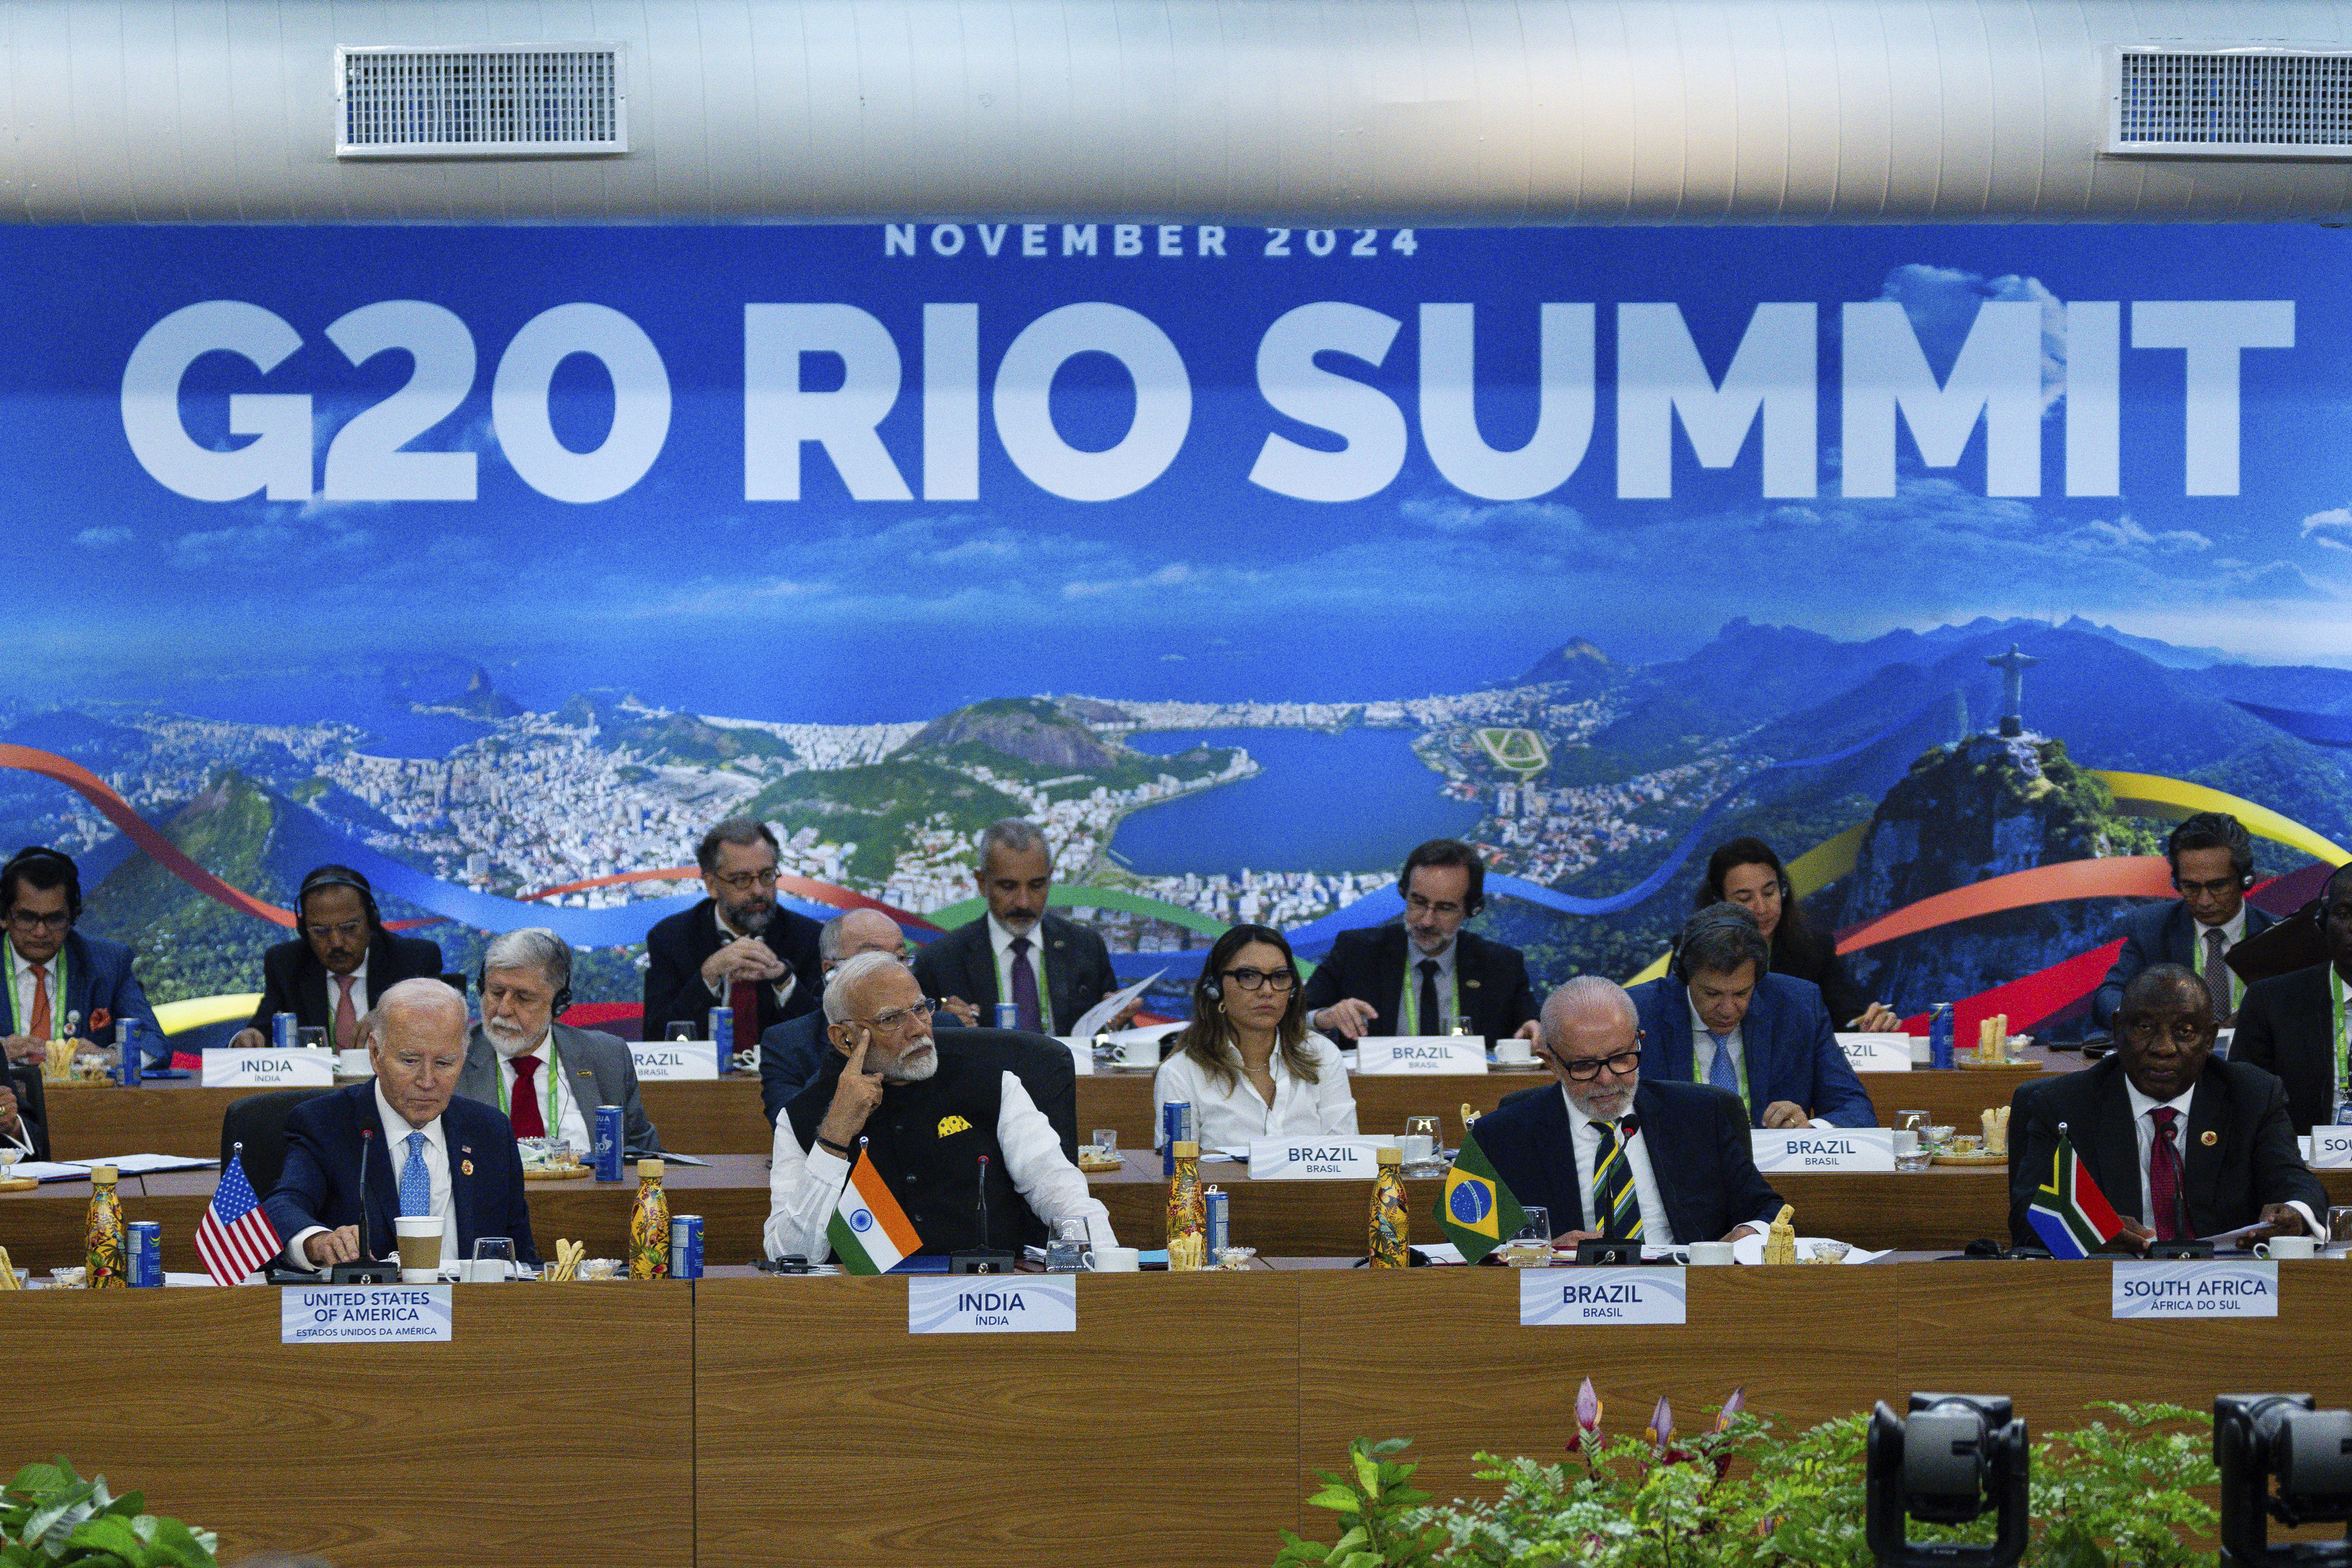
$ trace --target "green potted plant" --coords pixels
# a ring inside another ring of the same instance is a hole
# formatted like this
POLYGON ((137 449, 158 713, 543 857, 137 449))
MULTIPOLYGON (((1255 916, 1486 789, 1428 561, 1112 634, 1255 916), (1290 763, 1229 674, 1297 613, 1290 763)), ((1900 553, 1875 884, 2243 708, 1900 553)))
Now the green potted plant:
POLYGON ((216 1568, 214 1534, 191 1529, 180 1521, 145 1513, 141 1492, 111 1497, 102 1476, 83 1479, 62 1456, 53 1464, 29 1464, 21 1469, 0 1493, 0 1568, 216 1568))

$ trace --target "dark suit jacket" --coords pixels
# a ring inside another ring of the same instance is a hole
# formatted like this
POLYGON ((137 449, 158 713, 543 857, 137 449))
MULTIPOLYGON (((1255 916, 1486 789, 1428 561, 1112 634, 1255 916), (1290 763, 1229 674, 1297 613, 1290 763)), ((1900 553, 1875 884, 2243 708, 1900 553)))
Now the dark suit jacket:
MULTIPOLYGON (((2184 902, 2176 901, 2136 910, 2124 922, 2125 946, 2092 998, 2093 1023, 2101 1030, 2111 1030, 2127 984, 2146 968, 2170 962, 2196 969, 2194 920, 2184 902)), ((2272 918, 2249 904, 2245 908, 2244 937, 2251 937, 2274 924, 2272 918)))
MULTIPOLYGON (((580 1106, 587 1136, 594 1137, 596 1107, 617 1105, 624 1111, 624 1151, 628 1159, 665 1153, 658 1134, 645 1112, 629 1045, 616 1036, 554 1022, 551 1026, 556 1071, 562 1073, 575 1103, 580 1106)), ((497 1110, 500 1094, 497 1051, 478 1022, 470 1030, 457 1094, 497 1110)), ((593 1157, 593 1150, 580 1150, 583 1159, 593 1157)), ((549 1135, 558 1135, 561 1129, 549 1127, 549 1135)))
POLYGON ((52 1158, 49 1134, 45 1124, 45 1091, 38 1064, 9 1064, 5 1080, 0 1081, 16 1094, 20 1124, 32 1148, 26 1158, 46 1162, 52 1158))
POLYGON ((767 1030, 760 1039, 760 1061, 763 1110, 772 1127, 782 1107, 819 1074, 828 1055, 835 1054, 827 1038, 824 1015, 821 1010, 793 1018, 767 1030))
POLYGON ((2278 1077, 2284 1085, 2291 1124, 2298 1128, 2333 1124, 2336 1112, 2336 1072, 2333 1005, 2327 964, 2324 963, 2255 983, 2245 990, 2229 1060, 2265 1070, 2278 1077))
MULTIPOLYGON (((2198 1081, 2181 1150, 2188 1219, 2195 1236, 2215 1235, 2252 1223, 2267 1203, 2301 1200, 2324 1220, 2328 1199, 2319 1181, 2305 1166, 2287 1113, 2284 1092, 2272 1074, 2235 1061, 2210 1060, 2198 1081)), ((2022 1086, 2012 1097, 2010 1228, 2013 1245, 2041 1246, 2025 1216, 2037 1189, 2050 1176, 2062 1123, 2085 1170, 2118 1216, 2141 1221, 2137 1137, 2120 1056, 2110 1056, 2090 1068, 2022 1086)))
MULTIPOLYGON (((1754 994, 1741 1029, 1742 1051, 1748 1067, 1750 1127, 1761 1127, 1764 1107, 1778 1100, 1809 1108, 1814 1116, 1842 1126, 1876 1126, 1877 1113, 1838 1043, 1816 987, 1789 976, 1768 974, 1754 994)), ((1695 1053, 1690 1004, 1685 984, 1669 976, 1631 988, 1644 1035, 1644 1072, 1676 1082, 1693 1082, 1695 1053)))
MULTIPOLYGON (((667 917, 654 926, 646 939, 648 961, 644 988, 642 1040, 661 1040, 670 1021, 692 1022, 699 1039, 709 1009, 728 1004, 725 996, 714 998, 701 981, 700 967, 720 946, 714 901, 706 897, 686 911, 667 917)), ((791 969, 797 982, 783 1006, 775 1001, 772 984, 760 987, 760 1012, 755 1035, 781 1021, 817 1009, 824 984, 817 954, 818 922, 779 906, 761 938, 791 969)))
MULTIPOLYGON (((69 931, 64 942, 67 996, 52 998, 53 1039, 79 1038, 102 1047, 115 1044, 114 1019, 129 1016, 142 1019, 149 1060, 168 1058, 158 1020, 132 971, 133 950, 122 944, 69 931), (102 1014, 105 1022, 94 1023, 102 1014)), ((15 1016, 14 988, 0 973, 0 1035, 20 1033, 25 1023, 15 1016)))
MULTIPOLYGON (((1676 1241, 1712 1240, 1744 1223, 1770 1220, 1783 1203, 1753 1166, 1752 1139, 1735 1096, 1709 1085, 1643 1080, 1635 1092, 1633 1110, 1676 1241)), ((1554 1234, 1601 1228, 1591 1219, 1572 1147, 1570 1118, 1562 1094, 1556 1084, 1507 1102, 1475 1124, 1476 1139, 1498 1175, 1522 1204, 1541 1204, 1549 1211, 1554 1234)))
MULTIPOLYGON (((1392 924, 1342 932, 1334 941, 1329 954, 1307 982, 1305 1001, 1310 1013, 1351 997, 1375 1007, 1376 1018, 1366 1032, 1374 1035, 1398 1034, 1402 1015, 1401 989, 1406 969, 1409 937, 1403 925, 1392 924)), ((1538 1008, 1520 952, 1463 929, 1457 933, 1455 964, 1461 1009, 1473 1032, 1492 1039, 1513 1036, 1522 1024, 1538 1017, 1538 1008)), ((1434 1032, 1426 1019, 1421 1021, 1424 1032, 1434 1032)))
MULTIPOLYGON (((1066 1035, 1085 1012, 1119 987, 1102 938, 1097 933, 1049 910, 1043 915, 1033 939, 1044 948, 1045 976, 1052 1016, 1043 1032, 1066 1035)), ((993 1006, 1005 998, 998 995, 997 968, 985 914, 973 921, 929 943, 915 957, 912 969, 925 994, 935 998, 958 997, 978 1007, 982 1026, 993 1026, 993 1006)))
MULTIPOLYGON (((272 946, 265 955, 265 983, 261 998, 249 1026, 268 1038, 276 1013, 293 1012, 299 1027, 333 1029, 333 1014, 327 1002, 331 992, 326 970, 305 940, 299 937, 272 946)), ((426 939, 405 937, 380 929, 370 944, 363 998, 354 1003, 362 1015, 393 985, 414 977, 436 978, 444 973, 443 955, 437 944, 426 939)))
MULTIPOLYGON (((397 1179, 391 1152, 384 1148, 373 1079, 320 1095, 296 1107, 286 1121, 287 1155, 278 1180, 263 1200, 270 1222, 283 1239, 314 1225, 333 1228, 359 1223, 359 1166, 364 1151, 371 1256, 383 1257, 397 1249, 394 1221, 399 1211, 397 1179), (376 1137, 362 1143, 362 1128, 377 1129, 376 1137)), ((514 1239, 519 1259, 537 1263, 521 1166, 510 1124, 495 1108, 454 1096, 441 1118, 450 1159, 451 1196, 460 1257, 470 1257, 474 1241, 481 1236, 506 1236, 514 1239)))

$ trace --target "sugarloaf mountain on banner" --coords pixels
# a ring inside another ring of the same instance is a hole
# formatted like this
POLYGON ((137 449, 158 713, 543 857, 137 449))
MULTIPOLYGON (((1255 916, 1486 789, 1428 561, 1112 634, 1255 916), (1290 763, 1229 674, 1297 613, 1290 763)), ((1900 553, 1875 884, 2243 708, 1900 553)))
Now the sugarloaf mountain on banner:
POLYGON ((827 1237, 835 1260, 851 1274, 885 1274, 905 1258, 919 1251, 922 1242, 865 1150, 862 1140, 858 1156, 836 1204, 836 1212, 827 1227, 827 1237))
POLYGON ((1449 1172, 1434 1211, 1442 1228, 1469 1264, 1476 1264, 1503 1241, 1525 1227, 1527 1216, 1516 1197, 1495 1171, 1470 1129, 1465 1128, 1460 1147, 1449 1172))
POLYGON ((2055 1259, 2081 1260, 2122 1232, 2124 1224, 2084 1166, 2063 1130, 2053 1155, 2053 1174, 2026 1212, 2029 1222, 2055 1259))

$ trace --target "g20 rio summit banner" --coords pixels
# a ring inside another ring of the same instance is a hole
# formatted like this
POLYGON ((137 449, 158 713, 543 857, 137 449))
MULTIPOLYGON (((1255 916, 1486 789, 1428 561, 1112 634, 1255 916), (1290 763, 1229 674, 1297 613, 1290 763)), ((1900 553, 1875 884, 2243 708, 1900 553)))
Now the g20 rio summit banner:
MULTIPOLYGON (((0 690, 0 831, 82 858, 93 930, 140 939, 152 989, 182 998, 249 989, 295 880, 321 859, 360 863, 459 961, 490 931, 545 921, 587 950, 583 996, 627 999, 642 929, 696 894, 679 870, 709 821, 745 810, 775 823, 803 906, 878 899, 928 931, 971 915, 970 836, 1003 814, 1045 824, 1067 896, 1140 977, 1242 918, 1290 927, 1310 957, 1341 927, 1393 915, 1392 867, 1414 841, 1453 832, 1486 848, 1499 895, 1480 920, 1552 978, 1641 970, 1688 908, 1706 849, 1739 831, 1769 839, 1864 982, 1902 1009, 2090 966, 2129 899, 2161 895, 2164 820, 2221 803, 2260 823, 2263 876, 2288 877, 2352 840, 2352 484, 2344 236, 2311 227, 1351 230, 1009 222, 822 228, 16 230, 0 242, 16 343, 0 369, 7 566, 19 632, 0 690), (2032 661, 2007 737, 2002 656, 2032 661)), ((2062 1026, 2068 980, 2032 997, 2062 1026)))

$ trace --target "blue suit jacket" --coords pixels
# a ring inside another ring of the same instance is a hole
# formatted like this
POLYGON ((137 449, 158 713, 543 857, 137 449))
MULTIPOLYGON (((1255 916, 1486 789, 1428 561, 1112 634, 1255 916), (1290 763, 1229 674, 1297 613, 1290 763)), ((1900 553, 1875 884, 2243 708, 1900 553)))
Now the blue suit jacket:
MULTIPOLYGON (((264 1199, 265 1209, 281 1239, 314 1225, 333 1228, 359 1223, 359 1166, 365 1152, 370 1255, 382 1258, 397 1249, 394 1221, 399 1211, 397 1183, 390 1150, 384 1149, 373 1079, 316 1097, 297 1106, 286 1123, 287 1155, 278 1181, 264 1199), (362 1141, 362 1128, 377 1129, 374 1139, 362 1141)), ((450 1157, 451 1195, 460 1257, 470 1257, 474 1241, 481 1236, 509 1236, 523 1261, 538 1262, 519 1152, 510 1123, 496 1107, 454 1097, 441 1118, 450 1157)))
MULTIPOLYGON (((1635 1092, 1633 1105, 1653 1170, 1677 1242, 1717 1239, 1744 1222, 1770 1221, 1783 1203, 1754 1166, 1750 1129, 1743 1123, 1735 1096, 1709 1085, 1643 1080, 1635 1092)), ((1541 1204, 1549 1211, 1554 1233, 1601 1228, 1591 1220, 1576 1168, 1569 1112, 1557 1083, 1512 1097, 1477 1122, 1474 1133, 1494 1168, 1522 1204, 1541 1204)))
MULTIPOLYGON (((2168 962, 2196 969, 2194 920, 2183 900, 2137 909, 2126 918, 2123 934, 2126 944, 2092 998, 2092 1019, 2095 1028, 2111 1030, 2125 991, 2130 981, 2145 969, 2168 962)), ((2271 916, 2247 904, 2242 938, 2251 938, 2274 923, 2271 916)))
MULTIPOLYGON (((153 1061, 168 1057, 157 1019, 132 971, 133 951, 126 945, 70 931, 64 943, 68 994, 61 1003, 53 997, 52 1010, 57 1038, 79 1037, 101 1047, 116 1044, 113 1020, 127 1016, 143 1019, 148 1059, 153 1061), (109 1020, 100 1028, 91 1028, 89 1021, 102 1010, 109 1020), (68 1030, 68 1015, 79 1015, 79 1021, 68 1030)), ((0 982, 0 1034, 21 1033, 22 1022, 15 1017, 13 988, 0 982)))
MULTIPOLYGON (((1740 1030, 1748 1073, 1750 1126, 1761 1127, 1763 1108, 1778 1100, 1809 1108, 1812 1115, 1841 1126, 1876 1126, 1877 1113, 1838 1043, 1817 986, 1791 977, 1769 973, 1756 990, 1740 1030)), ((1686 986, 1670 976, 1631 988, 1644 1035, 1644 1077, 1692 1082, 1696 1060, 1686 986)))
POLYGON ((801 1015, 771 1027, 761 1035, 760 1056, 762 1103, 768 1120, 772 1126, 779 1113, 801 1090, 816 1078, 827 1056, 834 1054, 826 1034, 824 1014, 820 1010, 801 1015))

